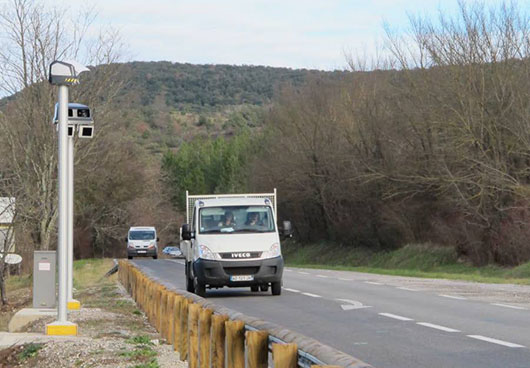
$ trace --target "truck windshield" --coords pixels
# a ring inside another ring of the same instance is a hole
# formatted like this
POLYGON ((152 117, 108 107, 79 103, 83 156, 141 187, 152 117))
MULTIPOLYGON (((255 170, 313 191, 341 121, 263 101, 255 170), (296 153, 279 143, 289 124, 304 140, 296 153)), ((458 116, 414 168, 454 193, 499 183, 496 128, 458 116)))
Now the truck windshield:
POLYGON ((151 240, 155 239, 155 232, 153 231, 130 231, 129 234, 129 239, 132 240, 151 240))
POLYGON ((211 207, 201 208, 199 213, 200 227, 199 232, 204 234, 207 233, 230 233, 275 232, 275 227, 271 207, 269 206, 221 206, 219 207, 211 207))

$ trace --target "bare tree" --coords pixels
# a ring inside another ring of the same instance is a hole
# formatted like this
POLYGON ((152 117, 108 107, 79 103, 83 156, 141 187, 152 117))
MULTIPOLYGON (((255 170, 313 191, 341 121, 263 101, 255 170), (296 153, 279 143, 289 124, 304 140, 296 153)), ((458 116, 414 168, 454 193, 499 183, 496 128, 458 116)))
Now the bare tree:
MULTIPOLYGON (((90 88, 81 86, 71 89, 71 100, 79 98, 99 112, 98 133, 103 136, 109 122, 106 118, 112 99, 120 88, 120 82, 116 79, 117 66, 111 64, 117 62, 121 56, 122 46, 118 33, 112 30, 102 30, 98 39, 88 39, 86 35, 95 14, 92 10, 73 15, 67 10, 59 10, 31 0, 12 0, 0 15, 0 26, 5 36, 0 52, 0 86, 5 94, 11 94, 12 98, 6 105, 0 118, 0 129, 3 133, 0 140, 4 153, 8 158, 0 170, 12 171, 22 191, 17 199, 21 209, 19 216, 31 225, 29 229, 37 249, 50 249, 57 220, 57 187, 56 183, 57 151, 55 130, 50 120, 56 98, 55 91, 47 82, 49 64, 56 59, 77 59, 88 64, 109 64, 108 67, 101 67, 90 78, 98 83, 90 83, 90 88), (70 23, 64 23, 69 19, 75 19, 70 23)), ((94 154, 99 144, 91 142, 79 148, 76 143, 77 162, 88 162, 87 157, 94 154)))

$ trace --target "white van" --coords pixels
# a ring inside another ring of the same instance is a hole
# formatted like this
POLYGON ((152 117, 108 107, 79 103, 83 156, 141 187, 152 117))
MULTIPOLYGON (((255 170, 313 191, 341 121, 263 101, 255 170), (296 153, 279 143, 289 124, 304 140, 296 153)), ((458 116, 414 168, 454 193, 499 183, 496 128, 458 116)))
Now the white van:
POLYGON ((127 238, 125 238, 127 245, 127 253, 128 259, 132 259, 134 257, 153 257, 153 259, 158 259, 158 248, 157 243, 159 239, 157 235, 155 227, 150 226, 148 227, 130 227, 127 238))
MULTIPOLYGON (((190 196, 186 191, 187 203, 187 223, 181 227, 181 249, 186 258, 185 274, 187 290, 201 296, 205 296, 207 288, 236 287, 249 287, 253 291, 267 291, 270 285, 273 295, 280 295, 284 262, 281 254, 280 235, 276 221, 276 189, 273 193, 226 195, 198 195, 190 196)), ((281 236, 291 236, 292 231, 290 221, 284 221, 281 236)))

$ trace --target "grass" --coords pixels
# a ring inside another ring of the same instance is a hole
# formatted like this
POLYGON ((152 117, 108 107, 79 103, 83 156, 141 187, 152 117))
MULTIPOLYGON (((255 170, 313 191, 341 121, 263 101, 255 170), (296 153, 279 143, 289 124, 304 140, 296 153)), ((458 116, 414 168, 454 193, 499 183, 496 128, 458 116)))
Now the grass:
POLYGON ((430 278, 439 278, 491 283, 509 283, 530 285, 530 262, 521 265, 513 268, 508 268, 492 265, 481 267, 477 267, 460 260, 453 248, 449 247, 436 246, 431 244, 409 245, 393 251, 377 252, 362 248, 348 247, 331 243, 322 243, 306 245, 287 243, 282 249, 288 266, 297 267, 318 268, 355 271, 380 274, 430 278))
POLYGON ((43 348, 43 344, 37 343, 29 343, 31 344, 24 345, 24 349, 19 353, 18 357, 19 361, 23 361, 34 357, 37 355, 39 350, 43 348))

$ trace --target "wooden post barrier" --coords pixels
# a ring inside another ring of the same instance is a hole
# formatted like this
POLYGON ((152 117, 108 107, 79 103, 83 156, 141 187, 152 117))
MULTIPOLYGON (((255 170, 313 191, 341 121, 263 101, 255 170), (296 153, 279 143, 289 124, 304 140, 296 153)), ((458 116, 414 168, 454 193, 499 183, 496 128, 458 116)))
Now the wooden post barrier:
POLYGON ((213 315, 211 323, 211 368, 225 368, 225 335, 226 337, 225 328, 225 322, 229 320, 227 315, 213 315))
POLYGON ((179 352, 181 361, 187 360, 188 356, 188 310, 189 300, 183 297, 181 304, 181 310, 180 314, 181 318, 180 333, 180 337, 179 352))
POLYGON ((183 301, 184 297, 175 293, 173 311, 174 318, 173 322, 174 326, 173 327, 173 348, 175 352, 180 352, 180 338, 182 334, 181 329, 181 305, 183 301))
POLYGON ((173 345, 174 341, 174 330, 175 312, 174 307, 175 303, 174 302, 176 295, 176 293, 172 292, 168 292, 167 305, 167 335, 166 339, 170 345, 173 345))
POLYGON ((261 331, 247 331, 246 334, 247 356, 247 368, 268 368, 268 331, 261 331))
POLYGON ((211 336, 211 319, 213 312, 213 310, 206 308, 202 308, 199 315, 199 364, 200 368, 210 368, 210 358, 211 336))
POLYGON ((225 322, 226 334, 227 360, 227 368, 245 368, 245 358, 244 335, 244 327, 245 325, 243 321, 229 321, 231 320, 225 322))
POLYGON ((154 322, 155 320, 154 326, 156 330, 156 331, 160 333, 160 311, 161 305, 162 291, 162 287, 160 284, 156 284, 155 304, 154 317, 154 322))
POLYGON ((188 333, 189 337, 188 354, 188 368, 198 368, 198 364, 199 358, 198 354, 199 342, 198 330, 199 326, 199 315, 202 308, 200 304, 193 303, 188 306, 188 333))
POLYGON ((166 323, 167 319, 167 303, 168 293, 167 289, 163 288, 161 291, 160 305, 159 312, 159 328, 160 334, 165 340, 167 337, 166 333, 167 331, 167 327, 168 327, 166 323))
POLYGON ((274 368, 297 368, 298 352, 297 344, 277 344, 273 343, 272 346, 272 351, 274 368))

